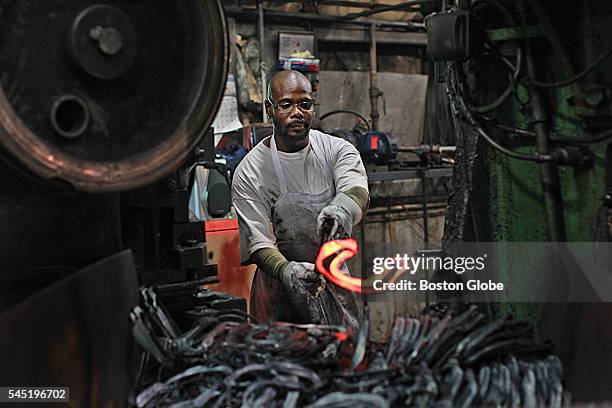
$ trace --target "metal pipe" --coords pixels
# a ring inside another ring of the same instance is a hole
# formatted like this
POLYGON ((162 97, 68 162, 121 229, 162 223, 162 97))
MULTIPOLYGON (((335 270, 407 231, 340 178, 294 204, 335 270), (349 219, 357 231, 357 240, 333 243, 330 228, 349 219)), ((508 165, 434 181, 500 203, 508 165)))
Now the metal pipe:
POLYGON ((436 145, 422 144, 419 145, 398 146, 398 152, 409 152, 418 154, 425 153, 443 154, 444 153, 452 153, 456 152, 456 146, 446 146, 436 145))
POLYGON ((262 119, 263 123, 267 123, 267 115, 265 107, 265 101, 267 97, 266 74, 264 68, 264 39, 265 41, 264 32, 264 18, 263 3, 259 1, 257 6, 258 12, 258 24, 260 48, 260 69, 261 81, 262 103, 262 119))
MULTIPOLYGON (((372 209, 371 213, 368 213, 369 219, 378 216, 383 216, 391 214, 413 214, 413 218, 422 218, 422 214, 423 206, 419 197, 419 203, 399 205, 392 205, 384 207, 376 207, 372 209)), ((446 211, 446 204, 444 200, 448 200, 448 196, 445 196, 443 201, 441 196, 435 197, 441 201, 434 203, 429 202, 427 206, 429 218, 433 212, 436 214, 442 212, 442 213, 446 211)))
MULTIPOLYGON (((422 218, 422 214, 400 214, 399 212, 395 212, 396 216, 384 216, 376 215, 372 216, 368 223, 369 224, 385 224, 393 222, 411 220, 417 220, 422 218)), ((446 215, 446 211, 442 210, 438 210, 438 211, 430 213, 430 217, 442 217, 446 215)), ((431 250, 431 243, 430 248, 431 250)))
POLYGON ((377 58, 376 29, 376 25, 372 24, 370 27, 370 87, 369 92, 371 107, 371 119, 372 123, 371 128, 374 132, 378 130, 378 121, 379 117, 378 108, 378 98, 381 93, 377 86, 377 58))
MULTIPOLYGON (((557 164, 553 162, 546 162, 541 165, 541 172, 543 192, 549 236, 549 240, 555 242, 562 242, 566 241, 566 234, 559 178, 559 173, 557 164)), ((547 112, 542 97, 541 92, 533 86, 529 86, 528 88, 533 114, 533 120, 539 154, 542 155, 549 155, 550 151, 547 124, 547 112)), ((536 80, 536 68, 534 58, 534 52, 531 40, 526 39, 526 57, 527 73, 529 80, 536 80)), ((527 23, 526 11, 522 0, 518 4, 519 13, 521 17, 522 24, 526 27, 527 23)))

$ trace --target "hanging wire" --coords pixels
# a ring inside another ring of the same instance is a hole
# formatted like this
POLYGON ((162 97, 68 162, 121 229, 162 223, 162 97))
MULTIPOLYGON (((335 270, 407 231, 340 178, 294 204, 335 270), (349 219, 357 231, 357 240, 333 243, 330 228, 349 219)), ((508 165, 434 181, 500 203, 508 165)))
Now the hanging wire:
POLYGON ((560 142, 579 144, 594 144, 603 142, 609 140, 607 139, 612 139, 612 128, 597 134, 590 139, 575 139, 563 138, 560 142))
MULTIPOLYGON (((535 162, 541 163, 551 161, 552 157, 549 155, 542 155, 538 154, 530 155, 518 153, 511 150, 499 144, 484 131, 480 125, 475 119, 469 109, 464 109, 464 113, 467 120, 481 137, 492 147, 504 154, 515 159, 519 160, 535 162)), ((465 105, 465 103, 460 95, 458 97, 460 104, 465 105)))
POLYGON ((548 155, 535 154, 531 155, 515 152, 505 147, 498 143, 485 132, 475 118, 473 114, 468 107, 456 84, 456 78, 458 77, 457 66, 453 63, 450 67, 451 72, 447 77, 447 91, 454 111, 458 114, 472 126, 479 136, 483 138, 487 144, 496 150, 514 159, 539 163, 544 162, 551 161, 552 157, 548 155))
POLYGON ((535 132, 528 130, 514 127, 500 123, 490 117, 482 115, 481 118, 487 122, 492 126, 501 130, 518 135, 532 137, 536 136, 535 132))
POLYGON ((537 87, 551 89, 558 88, 566 86, 571 85, 580 80, 590 73, 594 69, 603 61, 612 54, 612 49, 611 49, 601 55, 595 60, 591 64, 576 75, 570 78, 561 81, 553 82, 542 82, 534 80, 529 80, 528 83, 537 87))

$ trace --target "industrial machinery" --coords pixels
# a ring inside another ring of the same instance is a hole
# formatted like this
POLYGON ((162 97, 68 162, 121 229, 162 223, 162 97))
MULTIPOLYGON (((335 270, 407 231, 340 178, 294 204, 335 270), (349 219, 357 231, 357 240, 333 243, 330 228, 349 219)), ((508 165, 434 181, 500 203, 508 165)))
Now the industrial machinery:
MULTIPOLYGON (((132 384, 149 385, 130 401, 142 406, 179 397, 197 398, 192 404, 229 399, 263 406, 272 401, 294 407, 298 399, 325 407, 337 401, 385 407, 388 401, 449 406, 510 401, 563 403, 562 366, 536 334, 552 337, 565 370, 566 387, 580 400, 611 398, 607 373, 612 364, 609 304, 491 304, 490 322, 477 309, 428 310, 418 318, 398 317, 388 346, 367 345, 367 328, 351 339, 343 328, 245 322, 244 301, 201 288, 216 281, 216 266, 209 263, 203 223, 192 219, 188 205, 195 167, 214 165, 210 127, 222 97, 228 66, 228 35, 220 0, 42 1, 0 1, 0 239, 2 254, 0 261, 0 385, 70 385, 72 406, 102 407, 127 404, 132 384), (215 388, 193 394, 192 376, 215 388), (349 368, 342 377, 329 376, 329 367, 349 368), (325 360, 294 361, 314 352, 325 360), (246 381, 254 372, 262 373, 262 382, 246 381), (144 379, 152 363, 159 376, 144 379), (487 358, 505 353, 507 358, 492 363, 487 358), (521 365, 513 354, 522 352, 527 360, 521 365), (537 324, 536 332, 523 319, 537 324)), ((372 182, 412 177, 451 176, 448 165, 439 174, 429 160, 456 143, 450 204, 447 211, 444 249, 450 252, 459 241, 609 241, 611 236, 612 172, 610 73, 611 3, 580 0, 563 9, 550 0, 449 0, 426 20, 438 94, 427 116, 451 119, 444 134, 429 134, 425 146, 396 147, 377 127, 379 97, 375 65, 371 73, 372 126, 354 142, 374 166, 392 164, 401 149, 417 153, 421 159, 416 169, 400 168, 369 174, 372 182)), ((423 211, 427 221, 427 188, 423 188, 423 211)), ((252 140, 258 140, 264 129, 252 128, 252 140)), ((373 61, 376 62, 375 28, 372 24, 373 61)))
MULTIPOLYGON (((171 1, 48 1, 5 1, 0 4, 0 165, 0 215, 2 256, 0 262, 0 352, 0 384, 70 386, 72 406, 100 407, 126 400, 132 377, 132 341, 128 313, 138 302, 138 283, 161 287, 158 296, 166 298, 169 309, 174 299, 200 294, 201 282, 215 280, 216 266, 207 265, 203 224, 190 222, 187 204, 194 165, 212 153, 206 135, 222 98, 228 63, 227 29, 220 1, 175 2, 171 1)), ((202 303, 194 302, 180 307, 195 307, 202 303)))
MULTIPOLYGON (((458 242, 524 242, 553 241, 610 242, 610 170, 612 131, 612 113, 609 96, 612 69, 610 15, 612 5, 608 2, 576 1, 566 8, 547 0, 506 1, 488 0, 463 1, 459 0, 425 18, 428 31, 428 54, 435 64, 435 76, 443 91, 437 93, 438 104, 433 104, 427 118, 450 117, 452 121, 438 137, 445 138, 447 133, 457 135, 456 163, 445 227, 444 248, 452 253, 458 242)), ((494 313, 526 317, 539 324, 541 332, 555 340, 568 374, 568 385, 578 400, 598 400, 611 398, 609 383, 605 376, 612 364, 611 338, 605 327, 612 311, 608 303, 590 304, 514 304, 493 304, 494 313)), ((531 265, 534 275, 540 268, 558 270, 559 279, 563 279, 567 265, 559 264, 531 265)), ((502 257, 495 260, 502 276, 513 261, 502 257)), ((529 288, 532 281, 508 276, 516 287, 529 288)))

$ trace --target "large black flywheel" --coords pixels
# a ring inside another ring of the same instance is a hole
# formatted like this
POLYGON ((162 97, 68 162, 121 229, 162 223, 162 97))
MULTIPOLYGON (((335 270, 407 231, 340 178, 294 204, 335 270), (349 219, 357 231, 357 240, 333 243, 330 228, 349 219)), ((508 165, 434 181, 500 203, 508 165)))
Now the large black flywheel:
POLYGON ((20 163, 43 180, 67 182, 78 190, 93 192, 126 190, 152 183, 178 167, 196 145, 202 133, 212 123, 223 94, 228 62, 227 30, 220 0, 0 0, 0 140, 2 155, 20 163))

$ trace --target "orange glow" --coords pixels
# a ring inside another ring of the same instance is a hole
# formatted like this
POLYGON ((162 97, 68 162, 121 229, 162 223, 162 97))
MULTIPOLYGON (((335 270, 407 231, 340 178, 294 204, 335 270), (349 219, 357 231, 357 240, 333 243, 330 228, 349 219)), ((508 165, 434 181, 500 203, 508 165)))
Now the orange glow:
POLYGON ((349 335, 345 332, 336 332, 335 334, 336 338, 340 341, 346 341, 348 339, 349 335))
POLYGON ((358 245, 355 239, 332 240, 324 244, 321 248, 315 262, 316 268, 326 279, 339 286, 352 292, 364 294, 379 292, 373 288, 373 284, 376 279, 394 283, 403 273, 403 271, 389 271, 381 276, 371 276, 367 279, 358 278, 345 275, 341 269, 342 264, 354 256, 358 254, 358 245), (334 258, 330 263, 328 271, 324 265, 324 261, 335 254, 334 258))

